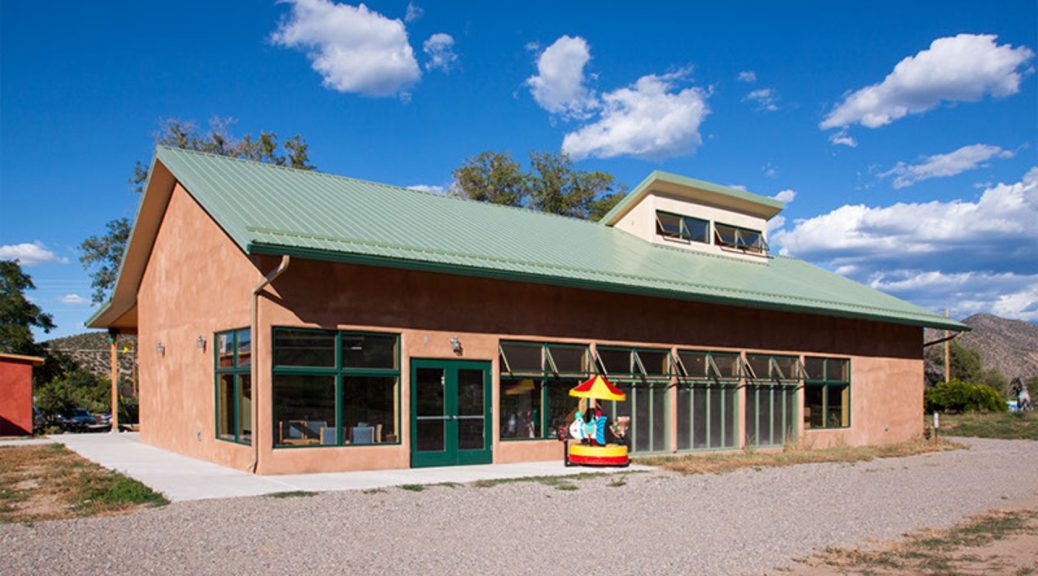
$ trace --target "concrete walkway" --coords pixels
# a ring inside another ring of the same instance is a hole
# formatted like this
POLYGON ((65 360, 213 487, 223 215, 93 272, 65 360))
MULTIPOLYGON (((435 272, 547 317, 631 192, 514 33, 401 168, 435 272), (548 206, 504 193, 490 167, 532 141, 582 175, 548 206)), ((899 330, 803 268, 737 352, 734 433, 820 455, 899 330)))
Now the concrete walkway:
POLYGON ((476 481, 541 476, 559 476, 593 472, 618 472, 650 469, 644 466, 634 465, 626 469, 609 468, 595 469, 580 467, 566 468, 561 461, 354 472, 261 476, 191 458, 141 443, 136 433, 104 434, 68 434, 49 436, 52 441, 61 443, 82 456, 107 468, 119 471, 162 493, 171 501, 181 501, 251 496, 288 491, 322 492, 381 488, 406 484, 467 483, 476 481))
POLYGON ((28 446, 52 444, 54 441, 46 438, 32 437, 25 436, 27 437, 22 437, 12 438, 8 437, 0 438, 0 447, 13 446, 28 446))

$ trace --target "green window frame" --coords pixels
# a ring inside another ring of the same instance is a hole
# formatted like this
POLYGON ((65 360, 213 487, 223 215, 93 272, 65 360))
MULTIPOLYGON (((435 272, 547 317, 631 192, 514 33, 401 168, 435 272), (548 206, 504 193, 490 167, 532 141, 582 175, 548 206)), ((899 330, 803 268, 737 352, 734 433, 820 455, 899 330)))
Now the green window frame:
POLYGON ((251 414, 251 336, 249 327, 213 333, 214 397, 215 421, 214 434, 216 439, 251 446, 252 437, 251 414))
POLYGON ((711 235, 711 224, 709 220, 657 210, 655 217, 657 235, 667 238, 683 240, 687 242, 695 242, 709 244, 711 235))
POLYGON ((665 348, 633 347, 603 345, 596 348, 595 364, 599 372, 626 394, 626 402, 611 402, 605 408, 611 419, 621 416, 631 416, 632 424, 628 431, 631 453, 646 454, 667 452, 669 445, 670 420, 668 392, 674 372, 674 362, 670 350, 665 348))
POLYGON ((744 252, 751 252, 757 254, 767 254, 768 246, 762 231, 715 222, 714 227, 714 243, 721 247, 740 250, 744 252))
POLYGON ((500 374, 498 404, 500 426, 499 437, 502 442, 556 439, 558 427, 568 425, 577 404, 576 399, 568 397, 568 390, 590 375, 590 347, 584 344, 519 341, 500 341, 499 347, 500 374), (564 412, 565 406, 573 406, 564 412))
POLYGON ((805 388, 803 412, 804 427, 808 429, 842 429, 851 427, 851 362, 849 358, 840 358, 808 356, 804 361, 805 388))
POLYGON ((736 352, 690 350, 678 350, 677 355, 674 359, 675 371, 678 375, 677 405, 677 451, 682 452, 736 449, 739 444, 738 416, 739 412, 738 391, 740 380, 744 373, 740 354, 736 352))
POLYGON ((318 329, 277 326, 272 328, 272 401, 271 405, 273 444, 275 449, 302 448, 382 446, 401 444, 401 381, 400 374, 401 356, 400 335, 396 333, 318 329), (290 383, 294 377, 300 382, 325 380, 324 395, 333 389, 334 400, 327 404, 334 405, 334 424, 329 426, 331 418, 320 420, 281 418, 279 411, 285 408, 279 405, 279 380, 290 383), (355 416, 345 395, 348 387, 355 381, 380 382, 370 388, 377 390, 379 385, 392 387, 390 394, 393 405, 389 416, 393 431, 388 430, 387 423, 357 422, 354 427, 349 425, 355 416), (391 340, 392 350, 387 354, 384 348, 373 348, 374 354, 370 356, 361 344, 360 348, 350 345, 350 351, 358 351, 360 356, 350 359, 346 346, 349 342, 366 338, 391 340), (294 350, 288 346, 279 346, 279 336, 293 335, 304 343, 308 337, 314 342, 323 341, 323 345, 308 348, 303 346, 294 350), (363 434, 364 441, 355 441, 358 434, 363 434))
POLYGON ((797 396, 803 370, 798 356, 747 353, 744 365, 746 376, 744 417, 746 443, 759 447, 780 446, 793 439, 798 429, 797 416, 798 403, 797 396))

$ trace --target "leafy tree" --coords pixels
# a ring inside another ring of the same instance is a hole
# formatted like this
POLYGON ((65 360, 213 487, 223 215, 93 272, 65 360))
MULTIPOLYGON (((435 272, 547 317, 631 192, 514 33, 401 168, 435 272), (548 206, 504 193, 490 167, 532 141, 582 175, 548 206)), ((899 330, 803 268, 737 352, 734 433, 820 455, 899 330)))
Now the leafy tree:
POLYGON ((19 262, 12 260, 1 260, 0 265, 0 351, 15 354, 40 355, 43 348, 36 344, 31 330, 35 327, 41 329, 46 333, 55 328, 52 317, 42 311, 40 307, 28 300, 25 295, 26 290, 35 289, 31 277, 22 271, 19 262))
POLYGON ((964 412, 968 411, 991 412, 1007 412, 1007 405, 1000 393, 989 386, 982 384, 970 383, 954 379, 946 383, 942 382, 925 390, 924 395, 925 410, 929 412, 937 411, 945 411, 964 412))
POLYGON ((524 172, 519 164, 507 153, 487 151, 465 161, 463 165, 453 172, 455 183, 452 193, 475 200, 513 206, 523 206, 540 211, 584 219, 598 219, 614 206, 624 195, 624 187, 615 184, 615 178, 610 174, 599 171, 589 172, 576 169, 570 157, 564 153, 532 152, 530 156, 530 172, 524 172))
POLYGON ((75 368, 65 373, 57 376, 35 389, 36 405, 45 416, 52 417, 70 409, 83 407, 92 412, 103 412, 108 411, 110 403, 110 390, 108 380, 100 377, 82 368, 75 368))
POLYGON ((951 370, 951 375, 955 379, 967 382, 979 382, 983 381, 984 371, 982 360, 980 354, 977 350, 963 346, 957 342, 953 341, 950 344, 951 358, 950 362, 951 370))
MULTIPOLYGON (((233 118, 212 118, 208 131, 202 133, 194 123, 172 119, 165 120, 155 139, 156 144, 263 162, 307 170, 315 169, 309 162, 308 146, 298 134, 283 143, 284 151, 280 150, 276 133, 263 131, 256 136, 247 135, 240 139, 234 138, 229 131, 233 118)), ((107 222, 105 234, 88 237, 81 245, 82 253, 79 261, 91 276, 93 289, 92 300, 97 304, 107 299, 115 283, 132 226, 126 217, 107 222)), ((133 192, 142 193, 148 177, 148 170, 145 164, 137 162, 129 182, 133 192)))
POLYGON ((455 183, 451 193, 479 201, 512 206, 521 206, 528 194, 527 179, 519 164, 506 153, 487 151, 469 159, 452 173, 455 183))

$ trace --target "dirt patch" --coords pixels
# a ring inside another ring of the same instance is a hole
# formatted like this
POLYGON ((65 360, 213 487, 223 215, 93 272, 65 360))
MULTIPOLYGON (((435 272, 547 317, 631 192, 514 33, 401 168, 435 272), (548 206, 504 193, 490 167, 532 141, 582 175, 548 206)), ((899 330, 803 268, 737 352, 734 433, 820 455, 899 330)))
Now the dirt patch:
POLYGON ((858 549, 831 548, 809 558, 796 560, 800 565, 782 572, 803 576, 865 575, 892 576, 905 574, 936 575, 950 574, 973 575, 1002 574, 1023 576, 1038 573, 1038 500, 1021 501, 1019 508, 992 511, 986 514, 974 517, 947 530, 930 530, 908 535, 904 540, 891 543, 881 543, 858 549))
POLYGON ((149 506, 165 504, 167 500, 140 483, 88 461, 58 444, 29 446, 0 447, 0 522, 24 522, 119 513, 149 506))

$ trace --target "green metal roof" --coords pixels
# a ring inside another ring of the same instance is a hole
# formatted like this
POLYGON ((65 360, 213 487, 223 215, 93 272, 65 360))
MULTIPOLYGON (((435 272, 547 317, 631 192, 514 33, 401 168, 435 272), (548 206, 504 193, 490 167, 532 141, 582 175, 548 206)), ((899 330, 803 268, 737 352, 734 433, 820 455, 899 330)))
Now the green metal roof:
POLYGON ((252 254, 287 254, 309 258, 442 272, 746 306, 861 318, 960 330, 966 326, 803 261, 786 257, 770 257, 761 263, 661 246, 596 223, 522 209, 488 204, 337 176, 159 146, 156 157, 245 252, 252 254))

